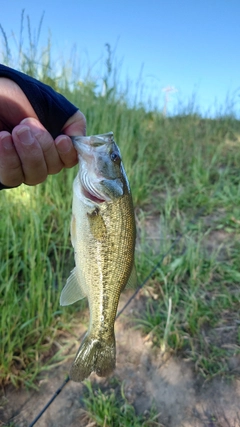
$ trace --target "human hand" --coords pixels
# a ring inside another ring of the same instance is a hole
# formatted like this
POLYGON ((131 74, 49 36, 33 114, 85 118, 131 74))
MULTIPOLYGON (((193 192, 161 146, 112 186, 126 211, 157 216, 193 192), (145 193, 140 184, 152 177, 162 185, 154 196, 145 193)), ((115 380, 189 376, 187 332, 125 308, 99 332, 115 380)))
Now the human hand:
MULTIPOLYGON (((57 173, 64 167, 68 168, 74 166, 77 162, 77 154, 68 135, 85 135, 86 129, 86 121, 84 115, 78 110, 70 117, 59 131, 62 135, 57 136, 55 140, 44 126, 40 122, 34 109, 25 94, 17 84, 8 78, 0 77, 0 182, 6 186, 13 187, 24 183, 28 185, 35 185, 44 181, 48 175, 57 173)), ((53 110, 51 120, 54 120, 53 110)))

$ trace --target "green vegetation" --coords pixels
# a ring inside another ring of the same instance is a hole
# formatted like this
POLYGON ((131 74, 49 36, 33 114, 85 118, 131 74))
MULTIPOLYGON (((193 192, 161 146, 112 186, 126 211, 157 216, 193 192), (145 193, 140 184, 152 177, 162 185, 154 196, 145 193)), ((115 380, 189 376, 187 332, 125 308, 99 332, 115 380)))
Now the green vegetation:
POLYGON ((162 426, 157 422, 158 416, 154 410, 147 414, 147 419, 143 416, 138 416, 132 404, 129 404, 124 394, 123 388, 118 386, 109 390, 103 391, 99 388, 94 391, 90 381, 85 381, 86 387, 85 394, 83 400, 84 405, 86 409, 86 414, 88 418, 96 423, 95 425, 101 427, 109 426, 116 427, 147 427, 162 426))
MULTIPOLYGON (((231 115, 222 115, 215 119, 205 119, 190 111, 166 118, 156 109, 149 110, 140 103, 130 105, 126 89, 120 91, 116 70, 110 66, 111 50, 107 49, 106 71, 102 79, 105 84, 105 95, 100 94, 101 90, 89 73, 81 83, 63 64, 61 76, 56 72, 51 57, 51 43, 40 52, 36 41, 32 40, 30 22, 28 21, 29 47, 24 47, 20 37, 17 67, 51 85, 79 107, 86 115, 89 134, 103 133, 112 130, 120 147, 132 189, 138 225, 137 264, 140 280, 145 278, 162 254, 166 253, 179 234, 183 236, 166 257, 149 282, 145 292, 146 308, 134 321, 160 350, 173 352, 194 362, 195 369, 207 379, 219 374, 231 376, 236 374, 232 361, 240 352, 240 246, 239 242, 240 232, 240 122, 231 115), (152 232, 149 223, 154 224, 152 232)), ((63 310, 59 305, 59 295, 74 262, 69 233, 69 225, 71 213, 71 187, 76 172, 75 168, 48 178, 46 182, 36 187, 22 186, 16 189, 0 192, 0 340, 0 382, 24 383, 31 385, 39 372, 47 362, 47 356, 61 331, 70 327, 73 314, 80 309, 78 304, 63 310)), ((100 391, 94 392, 88 383, 88 396, 84 402, 90 417, 100 426, 124 416, 124 424, 111 422, 111 425, 155 425, 141 418, 136 415, 132 406, 128 405, 123 393, 119 401, 111 391, 105 395, 100 391)), ((5 48, 3 59, 6 64, 14 66, 5 34, 1 27, 5 48)))

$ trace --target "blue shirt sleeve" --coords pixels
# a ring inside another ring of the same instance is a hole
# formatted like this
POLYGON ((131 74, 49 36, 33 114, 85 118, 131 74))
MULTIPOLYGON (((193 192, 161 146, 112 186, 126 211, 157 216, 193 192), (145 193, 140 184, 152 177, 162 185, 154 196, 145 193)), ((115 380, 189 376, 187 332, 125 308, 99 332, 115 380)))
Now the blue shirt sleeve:
POLYGON ((49 86, 23 73, 10 68, 1 64, 0 65, 0 77, 5 77, 17 83, 27 97, 40 121, 52 136, 54 139, 60 134, 63 127, 66 122, 78 109, 63 96, 55 91, 49 86))
MULTIPOLYGON (((61 134, 61 131, 64 125, 67 121, 78 109, 63 96, 55 91, 49 86, 23 73, 0 64, 0 77, 8 78, 18 84, 28 99, 36 113, 36 114, 40 121, 52 136, 54 139, 61 134)), ((0 190, 10 188, 0 183, 0 190)))

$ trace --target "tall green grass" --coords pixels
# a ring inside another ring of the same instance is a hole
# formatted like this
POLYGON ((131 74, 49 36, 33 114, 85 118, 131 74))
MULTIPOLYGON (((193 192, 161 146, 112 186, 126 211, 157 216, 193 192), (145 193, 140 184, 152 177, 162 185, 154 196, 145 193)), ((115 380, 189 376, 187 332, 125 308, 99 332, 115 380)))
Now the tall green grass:
MULTIPOLYGON (((55 70, 52 59, 50 40, 44 48, 38 47, 38 37, 33 39, 29 17, 27 23, 29 45, 25 46, 22 41, 23 21, 25 17, 23 12, 18 47, 18 62, 14 61, 4 28, 0 27, 5 47, 2 57, 4 63, 18 68, 52 86, 80 108, 86 116, 88 125, 87 134, 103 133, 112 130, 121 149, 124 163, 131 184, 141 238, 137 250, 137 263, 140 278, 144 278, 159 257, 148 244, 147 228, 148 216, 159 218, 159 233, 163 236, 157 251, 163 253, 180 233, 184 233, 184 238, 165 260, 163 265, 153 277, 151 284, 157 296, 154 302, 149 294, 146 304, 146 311, 139 316, 137 323, 161 350, 166 348, 183 353, 195 361, 199 369, 206 376, 228 371, 227 359, 238 353, 240 344, 239 315, 239 269, 240 193, 239 178, 240 156, 240 123, 232 116, 223 115, 217 119, 205 119, 195 114, 180 114, 173 117, 164 117, 158 109, 151 110, 140 103, 129 103, 127 86, 120 89, 117 70, 110 66, 111 52, 108 47, 102 79, 106 89, 103 96, 91 74, 87 73, 85 78, 74 77, 74 69, 63 64, 61 74, 55 70), (203 347, 203 335, 218 330, 222 323, 233 327, 234 333, 231 339, 234 351, 224 348, 219 353, 216 340, 212 338, 212 346, 203 347), (216 237, 219 230, 227 238, 220 244, 216 237), (204 208, 204 213, 192 223, 191 221, 200 208, 204 208), (213 249, 207 248, 208 239, 212 240, 213 249)), ((56 336, 66 325, 74 308, 63 311, 59 305, 59 294, 73 265, 73 256, 69 235, 69 225, 71 213, 71 190, 76 168, 48 177, 46 182, 35 187, 23 186, 0 193, 0 306, 0 340, 1 344, 0 361, 0 381, 10 381, 15 384, 20 381, 31 382, 42 367, 42 360, 56 336)), ((41 20, 37 33, 41 31, 41 20)))

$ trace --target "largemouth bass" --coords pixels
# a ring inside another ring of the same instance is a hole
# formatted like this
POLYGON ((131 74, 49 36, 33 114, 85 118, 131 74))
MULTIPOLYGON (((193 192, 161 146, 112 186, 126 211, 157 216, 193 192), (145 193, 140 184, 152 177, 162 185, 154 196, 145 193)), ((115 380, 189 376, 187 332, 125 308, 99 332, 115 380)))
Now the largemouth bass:
POLYGON ((135 230, 134 211, 129 183, 122 163, 119 149, 113 138, 113 132, 105 134, 87 137, 72 137, 73 143, 78 152, 79 162, 79 172, 73 183, 73 197, 71 231, 71 241, 74 248, 75 258, 75 266, 62 291, 60 299, 60 305, 69 305, 85 297, 88 299, 90 314, 89 328, 81 344, 70 371, 70 378, 75 381, 82 381, 94 371, 100 376, 107 376, 115 367, 116 351, 115 344, 114 325, 120 294, 127 284, 133 284, 137 281, 134 265, 135 230))

